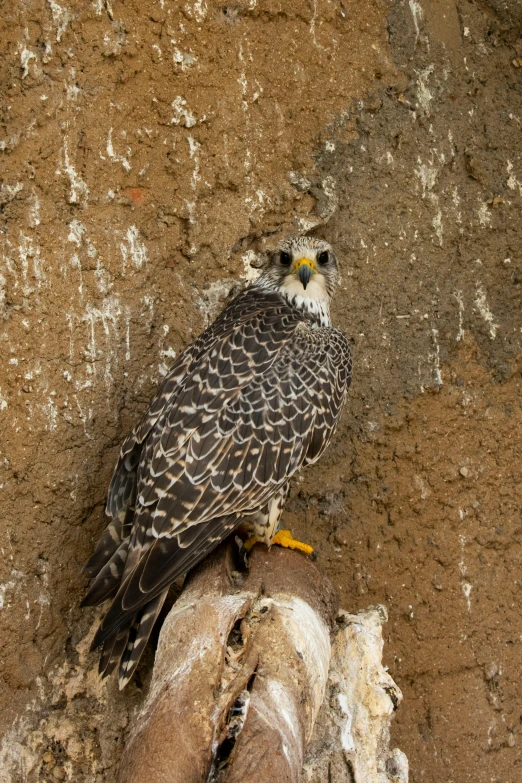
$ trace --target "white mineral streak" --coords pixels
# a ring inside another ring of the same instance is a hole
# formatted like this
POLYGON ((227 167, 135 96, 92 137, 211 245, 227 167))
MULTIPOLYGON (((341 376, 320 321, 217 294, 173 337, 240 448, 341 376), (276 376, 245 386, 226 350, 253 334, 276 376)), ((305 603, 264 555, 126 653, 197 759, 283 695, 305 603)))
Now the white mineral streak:
POLYGON ((424 16, 422 6, 415 0, 409 0, 409 7, 412 15, 415 31, 415 41, 417 42, 420 32, 420 23, 424 16))
MULTIPOLYGON (((132 168, 129 160, 122 155, 117 153, 114 149, 112 136, 113 128, 111 127, 108 132, 107 145, 107 154, 112 161, 116 163, 120 163, 123 167, 126 172, 130 172, 131 168, 132 168)), ((130 148, 127 153, 130 154, 130 148)))
POLYGON ((328 685, 329 692, 321 709, 305 763, 305 779, 310 783, 324 783, 329 774, 340 783, 408 783, 408 760, 399 749, 389 750, 389 727, 394 708, 402 698, 401 692, 382 664, 382 625, 387 619, 385 607, 369 607, 355 616, 342 611, 339 618, 344 625, 333 642, 328 685))
POLYGON ((20 60, 22 68, 22 74, 21 76, 22 80, 28 76, 29 72, 29 62, 34 59, 37 63, 37 58, 35 54, 30 50, 25 47, 22 47, 20 53, 20 60))
POLYGON ((456 338, 457 343, 465 338, 465 331, 463 327, 464 319, 464 306, 463 295, 461 290, 456 290, 453 295, 457 301, 459 309, 459 329, 456 338))
POLYGON ((485 291, 479 283, 477 288, 475 302, 476 308, 489 328, 490 339, 494 340, 499 326, 495 321, 493 314, 488 304, 485 291))
POLYGON ((47 0, 49 6, 52 14, 53 20, 57 24, 56 37, 56 42, 60 41, 69 23, 74 17, 67 9, 61 6, 54 0, 47 0))
POLYGON ((204 20, 207 14, 208 10, 207 3, 203 0, 196 0, 191 6, 188 2, 185 6, 185 10, 189 16, 194 17, 197 22, 200 23, 204 20))
POLYGON ((20 182, 17 182, 12 185, 3 182, 0 186, 0 200, 8 202, 14 199, 19 192, 23 189, 24 185, 20 182))
POLYGON ((522 195, 522 182, 516 178, 513 172, 513 165, 511 161, 507 161, 507 174, 508 172, 507 186, 512 190, 518 189, 520 195, 522 195))
POLYGON ((423 115, 429 117, 431 113, 431 105, 434 98, 434 94, 430 90, 428 86, 430 77, 434 70, 433 65, 430 65, 418 73, 417 92, 417 103, 423 115))
POLYGON ((93 376, 96 380, 97 370, 97 363, 104 358, 105 362, 103 377, 108 391, 113 383, 112 368, 118 361, 118 353, 115 348, 119 341, 120 318, 122 314, 122 308, 117 298, 113 296, 108 296, 100 304, 99 308, 88 302, 81 320, 87 325, 89 338, 85 351, 85 355, 92 367, 93 376), (101 325, 103 332, 105 344, 105 351, 98 347, 96 325, 101 325))
POLYGON ((120 249, 123 261, 122 268, 122 275, 125 276, 127 269, 127 263, 129 258, 136 270, 140 270, 148 260, 148 254, 145 244, 141 241, 138 229, 135 225, 131 225, 128 229, 122 242, 120 242, 120 249))
POLYGON ((177 96, 172 102, 173 116, 171 120, 171 124, 184 126, 184 127, 189 128, 193 127, 197 121, 194 115, 187 105, 187 101, 181 96, 177 96))
POLYGON ((69 148, 68 139, 65 137, 64 142, 63 151, 64 169, 70 181, 70 193, 68 199, 69 203, 74 204, 79 203, 83 201, 87 201, 89 194, 89 190, 86 184, 77 173, 69 157, 69 148))

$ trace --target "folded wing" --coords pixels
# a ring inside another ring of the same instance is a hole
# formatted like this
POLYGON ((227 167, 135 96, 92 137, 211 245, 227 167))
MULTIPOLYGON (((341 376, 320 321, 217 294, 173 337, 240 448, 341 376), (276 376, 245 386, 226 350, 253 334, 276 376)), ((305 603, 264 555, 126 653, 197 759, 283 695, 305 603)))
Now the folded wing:
POLYGON ((112 603, 95 636, 94 646, 104 642, 105 674, 121 657, 120 683, 130 677, 145 644, 135 624, 141 615, 147 636, 169 585, 192 567, 234 529, 242 517, 265 505, 299 468, 318 459, 335 429, 350 381, 351 367, 349 347, 342 333, 330 328, 313 329, 276 294, 250 289, 233 301, 211 328, 179 358, 145 416, 124 443, 109 492, 107 510, 112 519, 87 567, 91 576, 97 574, 84 603, 93 604, 112 597, 112 603))

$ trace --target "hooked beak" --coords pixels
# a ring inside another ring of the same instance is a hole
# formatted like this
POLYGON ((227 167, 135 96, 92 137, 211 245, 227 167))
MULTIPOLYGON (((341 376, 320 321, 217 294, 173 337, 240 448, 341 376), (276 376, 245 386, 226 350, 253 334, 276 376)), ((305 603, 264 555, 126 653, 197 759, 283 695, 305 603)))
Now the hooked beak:
POLYGON ((306 258, 302 258, 297 260, 294 267, 294 272, 302 284, 305 290, 312 277, 316 272, 314 262, 306 258))

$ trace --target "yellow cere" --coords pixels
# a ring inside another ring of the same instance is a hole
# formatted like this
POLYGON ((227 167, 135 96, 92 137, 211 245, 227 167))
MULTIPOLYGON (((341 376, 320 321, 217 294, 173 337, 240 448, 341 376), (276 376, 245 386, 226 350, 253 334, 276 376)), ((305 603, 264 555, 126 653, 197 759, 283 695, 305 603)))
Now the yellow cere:
POLYGON ((306 258, 301 258, 297 260, 296 259, 293 269, 293 271, 297 271, 302 265, 306 265, 310 267, 314 273, 315 272, 316 272, 315 262, 310 259, 306 258))

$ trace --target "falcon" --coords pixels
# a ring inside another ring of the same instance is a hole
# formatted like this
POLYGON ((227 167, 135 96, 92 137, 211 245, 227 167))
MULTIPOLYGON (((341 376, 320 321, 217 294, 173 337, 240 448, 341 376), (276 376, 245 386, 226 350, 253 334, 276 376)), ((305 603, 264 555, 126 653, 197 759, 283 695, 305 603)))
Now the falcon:
POLYGON ((291 479, 304 466, 312 465, 320 458, 335 431, 351 380, 351 354, 347 338, 330 323, 330 302, 340 279, 337 259, 328 243, 314 238, 299 237, 282 241, 257 280, 231 301, 214 323, 181 354, 168 373, 150 407, 123 444, 108 493, 106 512, 110 521, 85 569, 93 581, 81 605, 95 605, 112 600, 94 637, 93 648, 103 645, 98 671, 105 677, 119 666, 119 685, 122 689, 131 678, 172 583, 184 575, 240 525, 247 525, 258 541, 302 548, 288 532, 277 530, 291 479))

